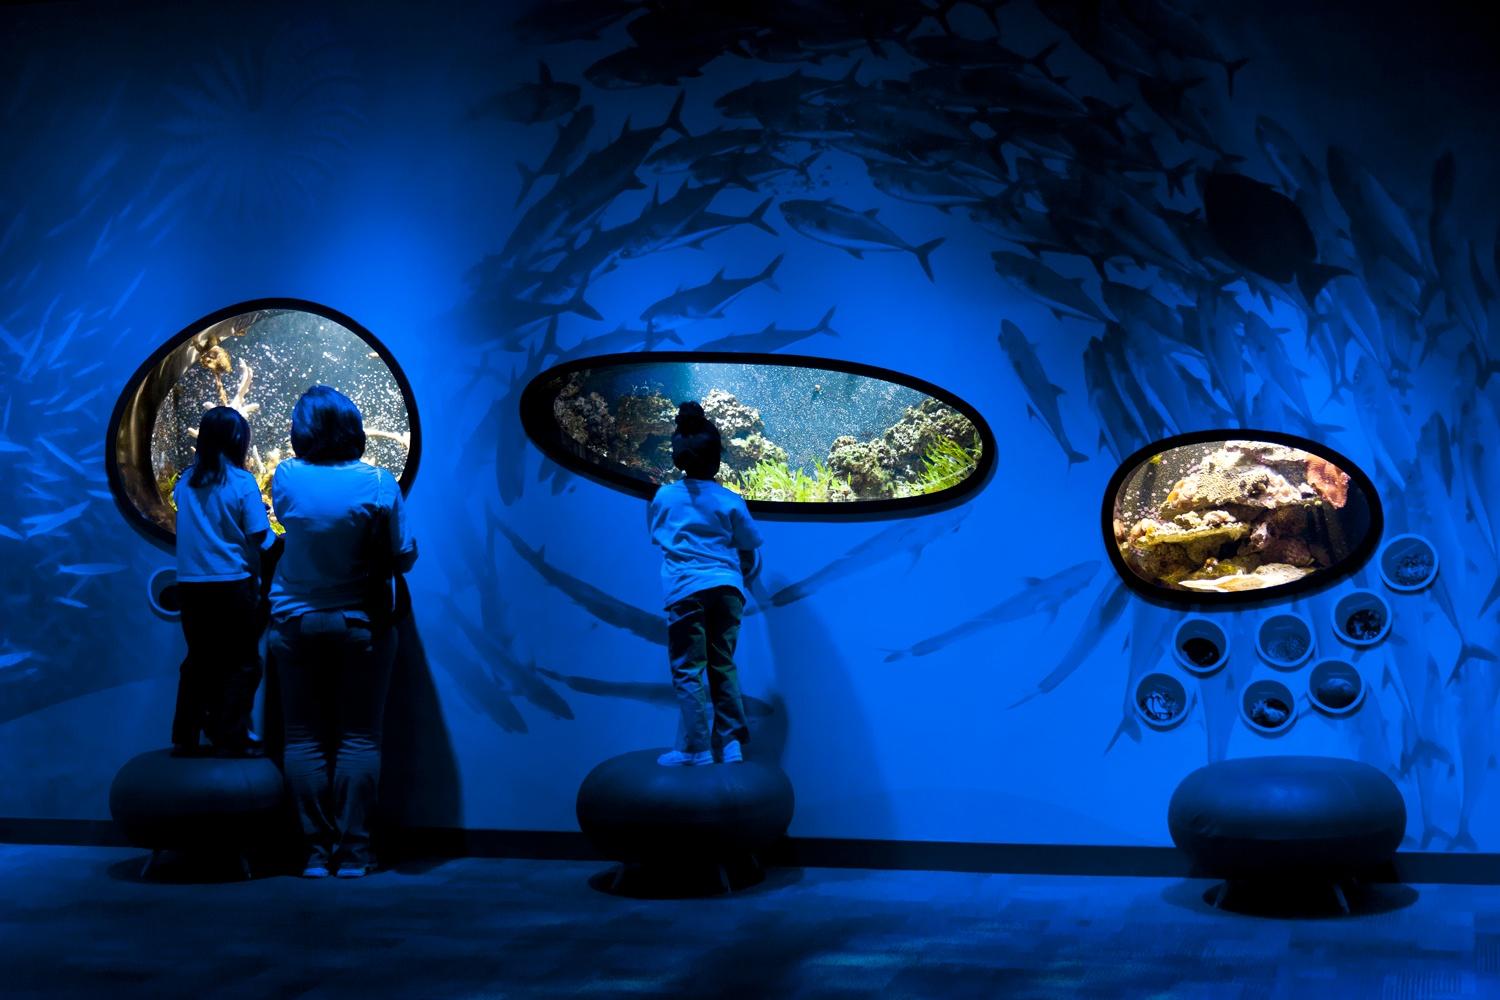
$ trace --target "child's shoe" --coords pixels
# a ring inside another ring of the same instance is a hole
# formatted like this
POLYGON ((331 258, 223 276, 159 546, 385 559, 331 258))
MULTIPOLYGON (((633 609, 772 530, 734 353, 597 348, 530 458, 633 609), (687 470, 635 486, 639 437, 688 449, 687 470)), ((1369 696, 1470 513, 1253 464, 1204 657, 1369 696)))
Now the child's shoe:
POLYGON ((710 765, 714 763, 712 751, 704 751, 696 753, 687 753, 676 750, 672 750, 660 755, 657 759, 658 764, 665 767, 692 766, 710 765))
POLYGON ((337 878, 344 879, 361 878, 367 875, 372 867, 364 863, 350 861, 346 861, 339 864, 336 874, 337 878))
POLYGON ((721 759, 722 763, 738 763, 743 761, 743 751, 739 740, 731 740, 724 744, 721 753, 721 759))
POLYGON ((327 878, 330 873, 326 863, 316 860, 310 860, 301 872, 301 876, 304 878, 316 879, 327 878))

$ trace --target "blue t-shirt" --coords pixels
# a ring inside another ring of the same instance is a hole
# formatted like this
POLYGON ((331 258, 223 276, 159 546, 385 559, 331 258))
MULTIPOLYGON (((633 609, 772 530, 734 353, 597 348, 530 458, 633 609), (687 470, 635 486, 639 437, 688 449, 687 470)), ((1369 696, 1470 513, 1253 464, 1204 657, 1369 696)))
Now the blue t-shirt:
POLYGON ((686 478, 660 487, 648 507, 648 527, 652 542, 663 549, 662 579, 665 603, 667 607, 697 592, 725 585, 744 591, 745 586, 737 551, 759 548, 763 540, 741 496, 711 480, 686 478))
POLYGON ((189 583, 238 581, 254 575, 259 571, 259 533, 269 533, 270 527, 264 503, 253 476, 242 468, 227 468, 224 483, 193 488, 189 483, 193 468, 184 471, 175 485, 177 577, 180 582, 189 583))
POLYGON ((270 594, 272 618, 280 622, 309 612, 360 608, 364 603, 372 571, 367 541, 372 520, 379 509, 388 512, 390 550, 399 569, 405 570, 415 558, 415 543, 410 534, 399 487, 390 471, 359 461, 320 465, 293 458, 280 462, 272 478, 272 501, 277 517, 285 529, 285 549, 277 567, 270 594))

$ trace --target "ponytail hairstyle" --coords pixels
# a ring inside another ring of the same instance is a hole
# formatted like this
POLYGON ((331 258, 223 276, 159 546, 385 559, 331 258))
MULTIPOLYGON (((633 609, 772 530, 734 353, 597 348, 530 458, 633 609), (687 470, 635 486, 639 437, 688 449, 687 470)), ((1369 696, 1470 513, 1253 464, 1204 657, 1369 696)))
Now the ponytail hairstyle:
POLYGON ((235 408, 219 406, 206 411, 200 422, 196 444, 196 456, 188 482, 191 487, 216 486, 226 482, 229 466, 243 469, 251 440, 251 431, 245 418, 235 408))
POLYGON ((694 400, 680 404, 675 420, 676 428, 672 436, 673 464, 692 479, 714 479, 720 469, 722 445, 720 432, 707 418, 700 404, 694 400))

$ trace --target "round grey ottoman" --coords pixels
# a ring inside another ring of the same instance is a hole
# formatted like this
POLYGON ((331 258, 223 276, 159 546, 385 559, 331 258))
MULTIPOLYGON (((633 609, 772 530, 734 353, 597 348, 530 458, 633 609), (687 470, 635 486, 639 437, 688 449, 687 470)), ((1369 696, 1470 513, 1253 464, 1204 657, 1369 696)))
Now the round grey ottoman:
POLYGON ((132 844, 157 852, 168 850, 199 855, 221 854, 233 857, 264 846, 280 836, 285 817, 283 776, 275 763, 265 758, 176 757, 166 749, 142 753, 124 764, 111 785, 109 801, 111 814, 132 844))
POLYGON ((707 884, 718 889, 735 887, 735 873, 759 873, 755 857, 784 835, 793 816, 794 798, 790 780, 775 764, 747 758, 743 763, 667 768, 655 763, 660 749, 627 753, 602 762, 587 775, 578 792, 576 810, 580 828, 601 855, 624 863, 614 888, 628 875, 634 882, 690 881, 706 872, 714 876, 707 884))
POLYGON ((1345 759, 1303 756, 1275 756, 1216 762, 1192 772, 1182 781, 1171 798, 1168 821, 1173 842, 1193 859, 1196 873, 1229 880, 1289 883, 1307 880, 1337 887, 1340 882, 1390 862, 1405 833, 1406 811, 1400 791, 1386 775, 1370 765, 1345 759))

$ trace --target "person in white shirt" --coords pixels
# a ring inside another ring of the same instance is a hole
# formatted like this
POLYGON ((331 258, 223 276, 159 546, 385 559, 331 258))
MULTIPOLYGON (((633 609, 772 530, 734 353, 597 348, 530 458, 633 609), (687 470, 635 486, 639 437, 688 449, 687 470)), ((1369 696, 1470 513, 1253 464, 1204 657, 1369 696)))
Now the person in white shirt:
POLYGON ((680 404, 672 444, 674 465, 684 471, 684 479, 658 488, 648 507, 648 528, 652 542, 662 549, 662 580, 668 620, 668 648, 673 682, 681 715, 676 747, 657 758, 662 766, 691 766, 713 764, 716 750, 724 763, 741 762, 748 733, 734 656, 744 602, 747 576, 753 576, 762 539, 742 497, 714 481, 721 464, 721 436, 696 401, 680 404))
POLYGON ((252 437, 248 423, 237 410, 221 406, 206 411, 199 425, 194 464, 184 471, 175 484, 177 576, 182 628, 189 648, 181 667, 172 731, 174 754, 200 754, 200 735, 206 735, 217 753, 232 755, 259 755, 258 739, 253 736, 250 717, 263 668, 258 646, 262 626, 259 614, 261 553, 271 534, 264 502, 253 476, 243 468, 252 437))
POLYGON ((362 877, 374 866, 368 823, 378 788, 383 715, 396 652, 393 591, 397 576, 409 570, 418 553, 408 526, 399 485, 389 471, 360 461, 366 440, 360 411, 350 399, 329 386, 312 386, 294 405, 290 439, 297 458, 280 462, 272 479, 272 504, 285 530, 286 547, 271 588, 272 631, 269 646, 280 682, 286 739, 284 770, 306 843, 305 878, 326 877, 334 864, 340 877, 362 877))

